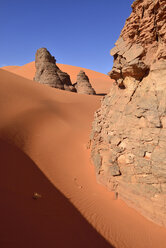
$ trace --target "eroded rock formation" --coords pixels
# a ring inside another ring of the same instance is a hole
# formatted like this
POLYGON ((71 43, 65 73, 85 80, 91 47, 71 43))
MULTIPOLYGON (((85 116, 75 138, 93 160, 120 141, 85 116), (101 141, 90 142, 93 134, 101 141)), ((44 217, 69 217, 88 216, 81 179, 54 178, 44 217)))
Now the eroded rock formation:
POLYGON ((78 74, 77 77, 77 82, 75 83, 75 87, 77 91, 77 93, 92 95, 95 95, 96 93, 94 89, 93 89, 91 85, 88 77, 85 73, 85 72, 81 70, 78 74))
POLYGON ((124 87, 123 81, 125 77, 130 76, 134 77, 135 79, 140 80, 147 75, 152 64, 157 60, 166 59, 166 52, 165 48, 166 40, 166 0, 136 0, 132 5, 133 10, 130 16, 126 21, 126 23, 121 33, 120 37, 115 44, 115 47, 111 51, 111 55, 114 56, 114 64, 112 69, 109 74, 111 78, 115 79, 120 87, 124 87))
POLYGON ((55 59, 49 52, 46 48, 41 48, 37 50, 35 58, 36 73, 34 79, 36 81, 50 86, 56 88, 69 91, 76 91, 74 86, 73 86, 71 82, 70 77, 67 73, 61 71, 57 65, 56 66, 56 61, 55 59))
POLYGON ((159 224, 166 226, 166 0, 136 0, 132 5, 133 10, 124 27, 119 38, 111 52, 114 57, 114 64, 111 72, 109 73, 111 78, 115 79, 115 83, 112 86, 109 94, 103 98, 101 108, 96 111, 91 136, 91 149, 92 159, 95 166, 97 178, 110 189, 116 192, 117 195, 139 211, 145 216, 159 224))

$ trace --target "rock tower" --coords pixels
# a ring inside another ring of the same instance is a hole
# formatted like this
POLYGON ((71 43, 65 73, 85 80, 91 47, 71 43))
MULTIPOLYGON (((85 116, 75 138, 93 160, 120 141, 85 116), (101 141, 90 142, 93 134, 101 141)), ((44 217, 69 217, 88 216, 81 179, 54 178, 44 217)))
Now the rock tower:
POLYGON ((37 50, 35 58, 36 73, 34 79, 35 81, 51 86, 51 87, 69 91, 76 91, 74 86, 73 86, 71 82, 70 77, 67 73, 61 71, 57 65, 56 66, 56 61, 55 59, 49 52, 46 48, 41 48, 37 50))
POLYGON ((96 93, 94 89, 93 89, 91 85, 88 77, 85 73, 85 72, 81 70, 78 74, 77 77, 77 82, 75 83, 75 87, 77 91, 77 93, 92 95, 95 95, 96 93))

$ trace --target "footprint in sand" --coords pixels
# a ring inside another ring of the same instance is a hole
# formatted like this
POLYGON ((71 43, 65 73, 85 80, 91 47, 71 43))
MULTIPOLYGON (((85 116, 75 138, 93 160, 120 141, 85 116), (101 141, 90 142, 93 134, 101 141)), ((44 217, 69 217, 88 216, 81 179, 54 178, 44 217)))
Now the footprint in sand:
POLYGON ((80 189, 84 188, 83 187, 83 186, 79 184, 77 178, 74 178, 75 185, 80 189))

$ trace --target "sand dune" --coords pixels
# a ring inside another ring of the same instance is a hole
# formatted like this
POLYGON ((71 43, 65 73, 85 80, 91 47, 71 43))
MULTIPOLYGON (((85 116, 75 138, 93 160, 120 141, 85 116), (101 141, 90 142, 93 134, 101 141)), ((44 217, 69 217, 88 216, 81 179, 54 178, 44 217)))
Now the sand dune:
POLYGON ((109 248, 110 246, 83 217, 79 212, 69 201, 66 197, 55 188, 41 172, 32 160, 20 150, 16 147, 1 140, 0 145, 1 166, 0 169, 0 188, 1 198, 0 211, 1 215, 0 234, 0 247, 80 247, 102 247, 109 248), (35 200, 32 197, 34 190, 41 193, 42 195, 41 199, 35 200))
MULTIPOLYGON (((87 69, 79 67, 69 65, 57 64, 62 71, 66 72, 70 75, 72 83, 74 83, 76 82, 77 74, 78 74, 80 70, 84 70, 85 72, 88 76, 92 85, 95 89, 97 94, 104 94, 109 92, 110 85, 113 81, 107 75, 97 72, 87 69)), ((35 74, 35 62, 31 62, 31 63, 26 64, 23 66, 7 66, 1 68, 8 71, 9 71, 26 78, 32 80, 35 74)))
MULTIPOLYGON (((95 172, 90 161, 90 154, 86 147, 88 142, 94 112, 100 105, 101 96, 89 96, 53 89, 27 79, 33 74, 33 63, 17 68, 13 68, 13 73, 0 69, 0 111, 1 115, 0 130, 0 150, 1 154, 0 181, 1 200, 0 205, 0 237, 1 247, 107 247, 111 247, 111 244, 118 248, 147 248, 166 247, 166 230, 150 222, 129 207, 120 200, 114 200, 114 195, 96 182, 95 172), (42 195, 41 199, 35 200, 31 197, 35 191, 42 195)), ((89 77, 99 79, 93 82, 93 87, 101 93, 110 90, 104 75, 89 71, 89 77)), ((78 68, 66 66, 74 79, 78 68)))

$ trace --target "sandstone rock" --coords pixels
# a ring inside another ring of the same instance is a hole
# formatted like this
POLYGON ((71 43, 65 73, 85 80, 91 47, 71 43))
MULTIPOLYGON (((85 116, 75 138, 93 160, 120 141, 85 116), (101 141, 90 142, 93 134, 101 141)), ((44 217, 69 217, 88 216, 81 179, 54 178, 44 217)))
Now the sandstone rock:
POLYGON ((124 78, 128 76, 130 76, 138 80, 142 79, 149 71, 148 67, 144 64, 144 62, 137 60, 139 59, 134 59, 136 60, 133 60, 122 68, 121 73, 122 73, 122 77, 124 78))
POLYGON ((115 177, 116 176, 122 175, 121 174, 121 173, 118 165, 112 165, 114 166, 110 166, 110 171, 111 175, 115 177))
POLYGON ((135 59, 139 57, 143 54, 144 50, 142 46, 137 44, 134 44, 131 48, 124 53, 123 56, 126 60, 127 64, 128 63, 135 59))
POLYGON ((101 107, 95 114, 95 118, 91 135, 91 154, 93 162, 96 166, 97 176, 98 181, 104 184, 110 189, 118 193, 118 197, 122 198, 130 205, 135 208, 146 217, 161 225, 166 226, 166 212, 165 208, 166 204, 166 128, 166 55, 166 9, 165 0, 136 0, 132 5, 133 11, 127 20, 119 38, 111 52, 114 57, 114 64, 112 70, 109 75, 117 81, 111 86, 110 93, 103 98, 101 107), (100 168, 98 167, 99 161, 93 158, 95 154, 99 154, 102 158, 100 161, 100 168), (109 160, 107 160, 107 154, 109 154, 109 160))
POLYGON ((110 53, 112 56, 116 55, 119 51, 118 47, 116 45, 115 47, 111 49, 110 53))
POLYGON ((49 52, 46 48, 41 48, 37 50, 35 58, 36 73, 34 79, 36 81, 50 86, 56 88, 64 90, 72 91, 76 91, 74 86, 73 86, 71 82, 70 77, 67 73, 61 71, 57 65, 56 66, 56 61, 55 59, 49 52))
POLYGON ((93 162, 96 167, 96 171, 98 174, 102 163, 102 158, 100 154, 98 153, 94 153, 93 156, 93 162))
POLYGON ((133 77, 136 77, 141 79, 142 75, 147 74, 152 63, 162 59, 166 59, 166 53, 165 49, 166 39, 166 8, 165 1, 158 0, 154 1, 150 0, 141 0, 135 1, 132 5, 133 11, 130 16, 126 21, 126 23, 117 42, 116 41, 115 46, 111 51, 111 55, 114 56, 114 64, 112 70, 109 74, 111 78, 117 80, 121 78, 123 79, 131 73, 134 74, 133 77), (130 63, 137 58, 137 67, 135 62, 130 63), (118 60, 119 67, 116 66, 118 60))
POLYGON ((87 75, 86 75, 84 71, 81 70, 78 74, 77 77, 77 82, 75 83, 75 87, 77 91, 77 93, 92 95, 95 95, 96 93, 94 89, 92 87, 89 81, 89 79, 87 75))

